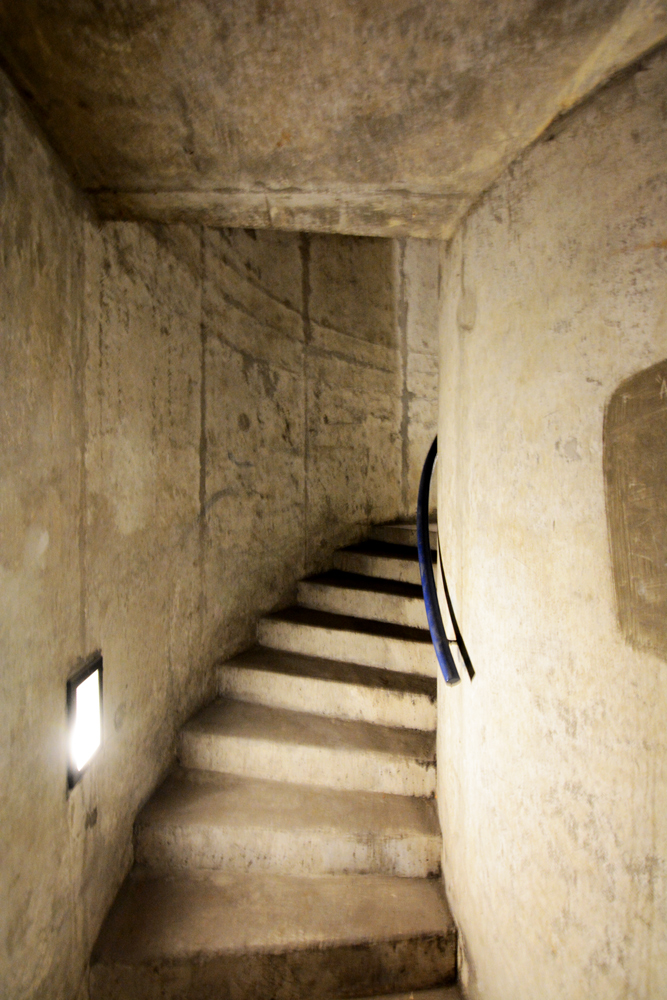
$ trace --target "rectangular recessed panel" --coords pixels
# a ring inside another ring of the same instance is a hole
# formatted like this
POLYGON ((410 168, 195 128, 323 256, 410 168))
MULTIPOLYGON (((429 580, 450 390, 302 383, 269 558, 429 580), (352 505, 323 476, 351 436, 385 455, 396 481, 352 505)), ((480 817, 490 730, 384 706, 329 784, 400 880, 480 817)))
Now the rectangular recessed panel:
POLYGON ((615 391, 607 407, 604 425, 604 467, 608 526, 619 621, 627 641, 636 648, 647 648, 667 657, 667 360, 625 379, 615 391))

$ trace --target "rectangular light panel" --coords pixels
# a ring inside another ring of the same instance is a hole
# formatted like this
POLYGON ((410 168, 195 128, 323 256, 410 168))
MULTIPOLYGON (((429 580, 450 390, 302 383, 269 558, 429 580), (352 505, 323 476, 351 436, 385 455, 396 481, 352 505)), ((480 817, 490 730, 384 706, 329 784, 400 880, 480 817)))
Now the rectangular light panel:
POLYGON ((102 656, 97 654, 67 683, 68 729, 69 744, 68 765, 68 780, 70 788, 76 783, 101 744, 102 732, 102 656))

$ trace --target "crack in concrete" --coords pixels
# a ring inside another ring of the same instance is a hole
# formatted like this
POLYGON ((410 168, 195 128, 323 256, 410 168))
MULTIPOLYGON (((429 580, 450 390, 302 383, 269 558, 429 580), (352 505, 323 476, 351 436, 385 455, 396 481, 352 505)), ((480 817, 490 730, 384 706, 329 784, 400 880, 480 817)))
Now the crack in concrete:
POLYGON ((205 627, 205 562, 208 530, 206 514, 207 434, 207 406, 206 395, 207 389, 206 374, 207 326, 204 320, 205 302, 206 270, 205 230, 202 226, 200 233, 200 301, 199 305, 201 362, 200 375, 200 432, 199 455, 199 540, 200 582, 200 596, 199 605, 201 638, 203 642, 205 627))
POLYGON ((309 494, 308 485, 309 479, 310 445, 309 413, 308 402, 308 364, 312 338, 312 329, 310 321, 310 298, 312 289, 310 274, 311 252, 310 236, 306 233, 302 233, 300 237, 300 252, 302 268, 302 313, 304 344, 303 357, 304 413, 304 545, 304 572, 307 572, 309 563, 308 540, 308 530, 309 494))
POLYGON ((401 507, 404 515, 408 513, 409 442, 408 437, 409 407, 410 402, 407 381, 408 355, 407 333, 408 305, 406 294, 405 259, 406 245, 405 238, 398 241, 399 258, 398 265, 399 274, 397 320, 400 339, 401 377, 402 381, 401 394, 401 507))

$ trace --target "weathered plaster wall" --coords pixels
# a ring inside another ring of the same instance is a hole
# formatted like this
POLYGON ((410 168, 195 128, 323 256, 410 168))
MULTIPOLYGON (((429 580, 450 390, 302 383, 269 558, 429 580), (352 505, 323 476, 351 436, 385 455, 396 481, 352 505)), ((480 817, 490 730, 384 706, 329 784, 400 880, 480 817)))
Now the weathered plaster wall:
MULTIPOLYGON (((398 279, 399 327, 402 331, 401 342, 403 366, 401 429, 402 468, 401 477, 403 514, 410 515, 416 511, 419 482, 424 461, 436 432, 439 377, 439 362, 438 339, 442 276, 442 242, 411 239, 399 244, 399 275, 398 279)), ((437 489, 434 479, 431 489, 431 505, 435 508, 437 489)))
POLYGON ((92 941, 131 858, 131 826, 138 807, 171 759, 174 733, 186 716, 211 693, 211 663, 251 642, 257 614, 289 599, 296 578, 326 562, 334 545, 357 537, 366 522, 393 518, 412 497, 402 478, 423 458, 411 445, 401 450, 401 435, 411 420, 412 367, 428 370, 432 425, 437 409, 432 374, 438 332, 406 300, 409 282, 433 281, 437 249, 385 241, 108 223, 100 226, 73 187, 4 78, 0 78, 0 269, 0 757, 2 853, 0 896, 0 993, 13 999, 74 997, 92 941), (66 796, 65 681, 80 657, 100 647, 105 661, 104 746, 80 783, 66 796))
POLYGON ((473 681, 439 692, 439 801, 444 839, 444 873, 464 947, 463 980, 471 996, 492 1000, 600 1000, 667 997, 667 664, 660 654, 632 649, 618 623, 605 504, 603 425, 605 407, 621 381, 667 357, 667 134, 665 127, 667 56, 664 51, 598 94, 525 155, 475 209, 444 258, 439 432, 442 449, 439 502, 445 554, 454 600, 477 674, 473 681))
POLYGON ((439 244, 416 240, 406 241, 238 230, 204 231, 203 319, 206 357, 206 500, 216 593, 232 593, 240 614, 247 620, 246 606, 268 608, 288 592, 284 582, 285 566, 292 567, 290 580, 327 564, 334 548, 357 537, 363 525, 414 512, 425 439, 435 432, 437 408, 437 312, 439 244), (242 587, 238 578, 239 553, 246 564, 242 587))
POLYGON ((90 844, 99 834, 86 831, 86 805, 80 797, 66 802, 61 739, 66 673, 83 649, 82 629, 84 596, 79 542, 83 510, 82 489, 83 407, 82 389, 83 215, 80 204, 64 175, 27 128, 16 99, 3 80, 0 91, 0 229, 2 244, 0 263, 0 674, 0 827, 2 831, 0 874, 0 993, 7 997, 48 997, 49 982, 56 997, 64 986, 61 968, 75 961, 83 919, 71 920, 84 859, 90 864, 90 844))
POLYGON ((137 808, 169 760, 175 727, 204 696, 209 686, 209 622, 202 612, 201 555, 198 545, 200 402, 200 235, 183 229, 167 235, 133 226, 98 227, 4 80, 0 80, 2 146, 0 223, 2 242, 0 526, 0 672, 2 716, 0 825, 3 831, 1 878, 0 994, 12 998, 73 996, 101 919, 130 860, 130 829, 137 808), (66 792, 65 681, 79 659, 100 646, 105 656, 105 745, 91 768, 69 796, 66 792))

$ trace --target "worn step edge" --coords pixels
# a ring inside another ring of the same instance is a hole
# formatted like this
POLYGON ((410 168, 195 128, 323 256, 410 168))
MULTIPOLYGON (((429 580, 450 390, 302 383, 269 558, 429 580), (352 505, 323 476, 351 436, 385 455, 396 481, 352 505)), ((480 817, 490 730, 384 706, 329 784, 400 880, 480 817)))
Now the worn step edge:
POLYGON ((299 875, 340 874, 375 874, 422 878, 440 873, 441 838, 433 801, 416 798, 356 792, 342 792, 216 773, 175 769, 136 818, 135 827, 135 862, 157 869, 208 868, 227 871, 270 872, 299 875))
POLYGON ((386 726, 431 731, 436 728, 437 720, 435 684, 428 679, 413 675, 414 681, 424 688, 428 683, 434 690, 415 690, 415 685, 410 686, 411 675, 393 674, 394 679, 403 683, 393 685, 391 672, 269 650, 259 648, 218 666, 216 674, 218 695, 280 708, 318 714, 333 718, 371 722, 386 726), (374 684, 370 674, 379 675, 374 684), (278 663, 270 662, 273 655, 278 663))
POLYGON ((311 584, 327 585, 331 587, 370 593, 374 595, 386 595, 405 598, 409 600, 423 600, 421 585, 398 581, 387 578, 373 578, 365 575, 352 573, 335 569, 331 569, 326 571, 306 577, 301 582, 311 584))
POLYGON ((220 699, 199 712, 180 732, 179 759, 183 766, 273 780, 291 782, 297 775, 301 783, 323 787, 403 795, 432 796, 435 790, 435 763, 434 738, 432 734, 396 729, 357 722, 327 719, 315 715, 220 699))
MULTIPOLYGON (((416 522, 406 524, 399 523, 375 525, 371 527, 368 534, 369 538, 393 544, 417 546, 417 539, 416 522)), ((431 550, 437 550, 437 528, 436 524, 431 524, 429 534, 431 550)))
POLYGON ((281 744, 245 737, 183 731, 181 738, 179 759, 185 767, 215 770, 278 781, 291 781, 297 775, 302 782, 320 787, 430 797, 435 793, 435 768, 433 762, 416 760, 377 752, 281 744))
MULTIPOLYGON (((385 622, 409 627, 426 629, 428 625, 424 601, 420 591, 419 596, 407 596, 368 589, 360 589, 339 584, 333 585, 323 578, 314 578, 299 582, 297 590, 297 600, 302 606, 312 609, 359 618, 385 622)), ((357 575, 352 579, 360 579, 357 575)))
POLYGON ((360 664, 334 660, 271 649, 256 645, 228 660, 218 662, 218 668, 227 665, 246 666, 290 675, 296 677, 306 677, 363 686, 371 688, 427 696, 434 701, 437 695, 437 685, 434 679, 413 674, 385 670, 360 664))
MULTIPOLYGON (((355 552, 378 557, 408 561, 418 564, 418 550, 416 545, 391 543, 386 542, 371 538, 366 538, 337 550, 341 552, 355 552)), ((436 562, 436 552, 431 550, 432 561, 436 562)))
POLYGON ((209 873, 200 877, 150 878, 130 877, 122 888, 100 934, 91 959, 90 1000, 150 1000, 202 1000, 219 993, 229 1000, 294 1000, 306 996, 315 1000, 333 1000, 349 993, 352 982, 356 992, 371 995, 439 986, 453 980, 456 973, 456 931, 434 880, 388 879, 377 876, 346 876, 309 879, 280 876, 231 876, 209 873))
POLYGON ((342 549, 334 553, 334 567, 340 571, 363 575, 374 578, 390 579, 399 582, 409 583, 418 585, 421 581, 419 563, 415 560, 404 559, 349 549, 342 549))
POLYGON ((437 676, 437 663, 428 630, 410 630, 420 634, 418 638, 402 631, 403 627, 299 608, 291 608, 261 619, 258 625, 258 640, 266 647, 322 657, 384 669, 433 677, 437 676))

